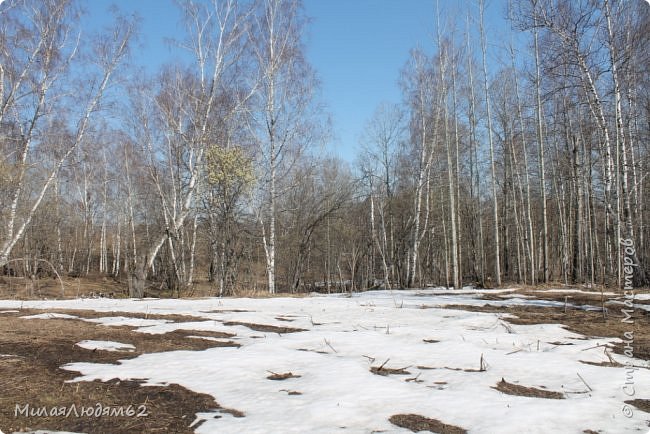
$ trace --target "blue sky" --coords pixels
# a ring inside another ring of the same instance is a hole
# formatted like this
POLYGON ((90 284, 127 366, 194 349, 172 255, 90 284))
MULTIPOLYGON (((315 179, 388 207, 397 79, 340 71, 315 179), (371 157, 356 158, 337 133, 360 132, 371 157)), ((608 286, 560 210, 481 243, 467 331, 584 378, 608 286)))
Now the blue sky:
MULTIPOLYGON (((321 98, 333 118, 334 138, 328 147, 329 151, 349 161, 354 161, 358 139, 366 123, 380 102, 402 102, 398 83, 399 73, 406 61, 411 48, 419 47, 430 53, 436 29, 435 24, 436 0, 304 0, 306 11, 311 20, 305 39, 308 59, 317 72, 321 83, 321 98)), ((142 47, 136 49, 135 61, 146 66, 153 72, 160 65, 180 56, 169 49, 163 40, 177 36, 182 29, 177 8, 171 0, 87 0, 84 4, 88 14, 86 18, 89 29, 102 25, 108 17, 107 9, 113 3, 126 13, 137 12, 142 18, 141 37, 142 47)), ((486 24, 488 36, 494 42, 501 40, 509 25, 502 19, 505 2, 500 0, 487 1, 486 24)), ((475 0, 440 0, 440 7, 443 17, 457 15, 463 24, 468 7, 476 9, 475 0)))

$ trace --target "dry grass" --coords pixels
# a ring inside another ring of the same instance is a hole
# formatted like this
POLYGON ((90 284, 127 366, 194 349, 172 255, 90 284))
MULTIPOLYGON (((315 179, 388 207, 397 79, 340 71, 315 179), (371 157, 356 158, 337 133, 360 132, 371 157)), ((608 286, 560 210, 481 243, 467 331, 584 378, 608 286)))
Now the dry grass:
POLYGON ((507 382, 503 379, 495 386, 491 387, 495 389, 510 395, 530 397, 536 398, 557 399, 565 399, 564 395, 561 393, 532 387, 528 387, 507 382))
POLYGON ((642 411, 647 412, 645 413, 650 413, 650 399, 637 399, 633 400, 629 400, 624 402, 627 404, 632 405, 642 411))
POLYGON ((231 321, 227 322, 224 322, 224 325, 229 326, 233 326, 237 325, 244 326, 252 330, 256 331, 283 334, 308 331, 307 330, 298 328, 286 327, 282 327, 270 325, 258 324, 244 322, 231 321))
MULTIPOLYGON (((44 276, 33 280, 22 277, 0 276, 0 299, 57 299, 64 298, 97 297, 123 298, 128 296, 128 288, 126 279, 117 279, 107 275, 90 274, 76 277, 70 276, 62 276, 63 294, 61 284, 57 278, 44 276)), ((181 291, 181 296, 185 298, 218 297, 218 289, 204 277, 200 277, 194 283, 191 288, 181 291)), ((270 295, 265 289, 238 289, 228 296, 249 298, 306 297, 307 293, 278 292, 270 295)), ((160 282, 148 282, 149 286, 145 291, 145 295, 149 297, 164 297, 173 298, 177 296, 177 292, 164 289, 160 282)))
POLYGON ((408 429, 413 432, 428 431, 440 434, 467 434, 466 430, 462 428, 444 423, 438 420, 425 417, 420 415, 412 414, 398 414, 390 417, 389 420, 392 424, 402 428, 408 429))
POLYGON ((0 282, 0 298, 5 299, 49 299, 100 296, 115 298, 127 296, 128 291, 125 283, 107 276, 91 276, 79 278, 62 277, 63 295, 61 285, 58 279, 48 277, 32 280, 28 278, 3 276, 0 282))
POLYGON ((272 374, 266 377, 270 380, 279 381, 284 380, 292 378, 299 378, 302 376, 295 374, 291 373, 293 372, 281 373, 276 373, 269 371, 272 374))
POLYGON ((411 375, 411 373, 404 368, 389 368, 385 366, 389 362, 388 358, 386 361, 379 366, 374 366, 369 369, 374 374, 383 376, 394 375, 411 375))
POLYGON ((615 362, 608 361, 598 362, 593 362, 589 361, 579 360, 580 363, 596 366, 603 367, 616 367, 614 368, 624 367, 625 365, 615 362))
MULTIPOLYGON (((66 314, 88 319, 119 316, 119 317, 143 319, 162 320, 179 323, 190 322, 205 321, 206 319, 202 317, 197 317, 189 315, 171 314, 159 314, 144 312, 113 312, 111 311, 105 312, 86 309, 47 309, 49 310, 39 311, 36 313, 49 312, 53 312, 66 314)), ((22 309, 25 313, 28 309, 22 309)))
POLYGON ((201 350, 222 346, 236 347, 240 344, 232 341, 214 341, 202 339, 188 339, 187 336, 232 337, 217 333, 179 330, 170 333, 157 335, 136 332, 130 327, 109 327, 77 320, 57 319, 40 320, 19 318, 39 312, 32 310, 23 310, 17 313, 0 314, 0 353, 9 356, 0 358, 0 427, 8 432, 39 429, 94 433, 147 433, 162 432, 189 433, 194 431, 188 427, 195 420, 195 413, 214 410, 224 413, 243 415, 239 411, 221 408, 212 396, 193 392, 176 384, 142 388, 139 381, 120 381, 116 379, 106 382, 99 381, 70 383, 66 382, 76 377, 76 373, 61 369, 62 365, 73 362, 114 363, 146 353, 180 350, 201 350), (148 417, 61 417, 15 416, 16 405, 28 404, 33 408, 70 407, 74 404, 77 408, 94 406, 98 403, 105 407, 146 406, 148 417), (84 349, 74 344, 83 340, 109 340, 134 345, 135 352, 114 352, 84 349))

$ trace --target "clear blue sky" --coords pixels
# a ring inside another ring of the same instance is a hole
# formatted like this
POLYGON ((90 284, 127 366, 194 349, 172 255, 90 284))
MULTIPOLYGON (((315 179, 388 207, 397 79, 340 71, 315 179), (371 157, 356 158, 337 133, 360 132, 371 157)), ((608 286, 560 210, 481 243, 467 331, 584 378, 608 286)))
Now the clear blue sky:
MULTIPOLYGON (((435 33, 436 0, 304 0, 307 15, 312 19, 305 39, 308 59, 316 70, 321 81, 323 102, 332 116, 335 138, 329 147, 332 152, 349 161, 354 160, 358 139, 365 124, 381 101, 400 103, 401 97, 398 82, 399 73, 406 61, 411 48, 419 47, 430 53, 435 33)), ((87 25, 91 29, 105 22, 109 5, 114 3, 123 11, 129 13, 135 12, 142 17, 141 37, 142 47, 136 49, 135 61, 146 66, 153 72, 161 64, 179 57, 165 45, 164 38, 174 38, 181 30, 178 11, 172 0, 87 0, 83 3, 88 12, 87 25)), ((487 1, 486 24, 489 39, 496 43, 503 38, 509 26, 503 19, 505 0, 487 1)), ((439 0, 442 17, 457 15, 462 24, 468 7, 476 9, 475 0, 439 0)), ((444 29, 446 19, 442 18, 441 23, 444 29)), ((459 30, 464 31, 464 24, 459 30)))

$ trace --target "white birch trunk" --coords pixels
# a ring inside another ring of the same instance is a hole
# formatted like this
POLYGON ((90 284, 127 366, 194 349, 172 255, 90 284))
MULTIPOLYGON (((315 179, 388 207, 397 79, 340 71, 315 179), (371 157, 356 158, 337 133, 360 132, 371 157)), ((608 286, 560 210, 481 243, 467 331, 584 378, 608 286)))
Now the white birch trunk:
POLYGON ((494 254, 495 268, 495 282, 497 286, 501 285, 500 245, 500 239, 497 190, 495 161, 494 150, 490 100, 488 80, 487 63, 487 44, 485 34, 483 14, 484 16, 484 1, 480 0, 480 23, 481 43, 483 62, 484 90, 485 94, 487 123, 491 172, 492 184, 492 195, 493 207, 495 250, 494 254))

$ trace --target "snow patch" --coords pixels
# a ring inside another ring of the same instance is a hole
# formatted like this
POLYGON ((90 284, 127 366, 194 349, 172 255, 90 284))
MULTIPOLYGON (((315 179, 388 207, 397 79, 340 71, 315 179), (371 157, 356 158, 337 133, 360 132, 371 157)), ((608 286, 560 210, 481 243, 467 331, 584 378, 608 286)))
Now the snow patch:
POLYGON ((163 334, 179 330, 213 331, 216 332, 232 333, 232 330, 223 326, 215 320, 210 321, 190 322, 168 323, 161 323, 139 328, 135 331, 152 334, 163 334))
POLYGON ((172 322, 170 320, 152 319, 138 318, 118 316, 114 316, 112 317, 106 317, 83 319, 85 321, 99 324, 109 326, 122 326, 139 327, 152 326, 164 324, 172 322))
POLYGON ((23 316, 20 318, 27 319, 77 319, 80 317, 76 316, 67 314, 55 313, 41 313, 43 314, 38 314, 27 316, 23 316))
POLYGON ((131 352, 135 350, 135 346, 118 342, 110 341, 86 340, 76 343, 76 345, 82 348, 90 350, 118 351, 127 351, 131 352))
MULTIPOLYGON (((149 331, 163 332, 176 329, 224 331, 220 322, 230 320, 273 325, 278 315, 295 320, 281 325, 302 328, 307 332, 284 334, 237 331, 241 348, 221 347, 198 351, 178 351, 144 354, 119 364, 71 363, 63 368, 82 373, 73 381, 148 378, 147 384, 156 385, 176 383, 191 390, 212 395, 221 406, 245 412, 246 418, 216 417, 211 412, 195 416, 206 421, 196 428, 197 433, 232 432, 263 433, 269 432, 366 433, 373 431, 402 432, 387 420, 396 413, 415 413, 464 428, 473 433, 514 432, 581 432, 586 429, 604 432, 644 432, 646 415, 638 410, 629 420, 620 414, 621 405, 627 398, 621 388, 625 380, 625 369, 584 364, 581 360, 598 363, 609 361, 601 346, 618 340, 613 338, 590 338, 568 331, 560 324, 517 325, 504 322, 505 314, 422 308, 437 305, 516 305, 557 306, 565 303, 518 297, 502 300, 483 300, 480 294, 495 290, 437 290, 375 291, 360 294, 266 299, 137 300, 65 301, 66 308, 93 307, 129 312, 156 312, 204 317, 204 321, 151 325, 149 331), (565 399, 557 400, 506 395, 492 388, 503 378, 511 383, 565 393, 565 399), (370 368, 382 366, 409 371, 409 375, 374 375, 370 368), (268 381, 269 372, 299 375, 282 381, 268 381), (488 369, 480 372, 481 359, 488 369), (589 426, 585 425, 584 415, 589 414, 589 426), (290 396, 286 390, 301 392, 290 396)), ((650 370, 638 369, 633 376, 637 390, 650 390, 650 370)), ((647 362, 634 359, 634 365, 647 366, 647 362)))

